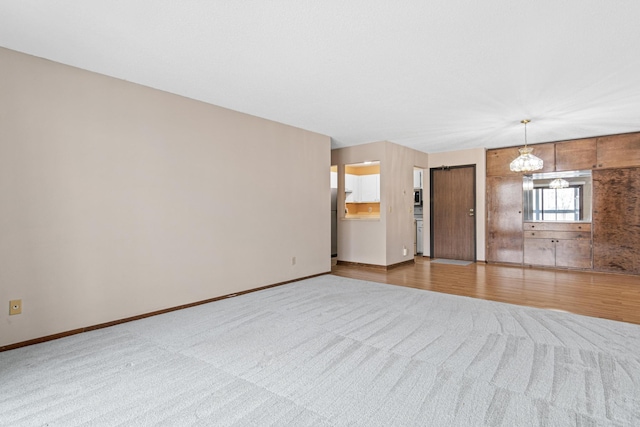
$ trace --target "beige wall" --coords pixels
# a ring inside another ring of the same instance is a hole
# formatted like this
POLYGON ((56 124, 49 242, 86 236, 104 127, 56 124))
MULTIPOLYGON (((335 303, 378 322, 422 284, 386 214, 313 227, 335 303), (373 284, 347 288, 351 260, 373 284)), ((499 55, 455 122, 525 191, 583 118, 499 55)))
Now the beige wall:
POLYGON ((392 143, 386 143, 387 161, 383 169, 386 177, 385 182, 385 192, 389 205, 393 207, 392 213, 388 213, 386 250, 387 254, 386 266, 413 259, 414 239, 415 239, 413 190, 414 186, 413 175, 414 167, 425 168, 428 164, 430 155, 392 143), (403 255, 403 248, 407 248, 407 255, 403 255))
POLYGON ((378 265, 385 265, 386 259, 386 216, 385 211, 387 203, 383 194, 384 178, 382 174, 384 170, 385 142, 377 142, 367 144, 331 150, 331 164, 338 166, 337 216, 338 260, 378 265), (380 161, 381 175, 381 187, 380 218, 374 219, 345 219, 345 185, 344 176, 346 164, 361 163, 365 161, 380 161))
MULTIPOLYGON (((455 151, 429 154, 429 168, 433 168, 443 166, 476 165, 476 183, 476 257, 478 261, 485 261, 485 199, 486 193, 485 189, 486 179, 486 156, 484 148, 478 148, 455 151)), ((429 204, 430 196, 429 192, 430 184, 430 169, 424 171, 423 180, 424 185, 423 196, 425 201, 423 217, 424 221, 423 235, 424 239, 424 256, 430 256, 430 212, 429 204)))
POLYGON ((428 167, 428 154, 384 141, 332 150, 331 163, 338 166, 338 260, 386 266, 413 259, 414 226, 413 221, 413 166, 428 167), (380 170, 381 194, 379 219, 344 219, 344 211, 339 207, 344 206, 344 164, 380 160, 380 170), (403 255, 403 247, 407 247, 407 255, 403 255))
POLYGON ((174 95, 0 48, 0 305, 0 346, 323 272, 330 271, 329 171, 331 138, 174 95), (24 314, 8 317, 8 300, 22 298, 24 314))

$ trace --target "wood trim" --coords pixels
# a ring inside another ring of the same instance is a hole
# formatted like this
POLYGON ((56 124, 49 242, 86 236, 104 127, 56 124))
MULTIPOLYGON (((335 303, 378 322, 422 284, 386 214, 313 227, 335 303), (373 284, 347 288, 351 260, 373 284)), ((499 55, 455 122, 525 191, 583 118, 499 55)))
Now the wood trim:
POLYGON ((415 259, 411 259, 409 260, 403 261, 399 263, 393 264, 386 266, 381 265, 353 262, 347 261, 337 260, 337 265, 340 265, 352 267, 361 267, 374 269, 379 270, 388 270, 393 269, 398 267, 415 263, 415 259))
POLYGON ((415 259, 413 258, 410 260, 408 260, 387 266, 386 265, 386 270, 388 270, 395 269, 395 268, 407 265, 415 264, 415 259))
POLYGON ((332 274, 329 272, 325 272, 286 281, 238 292, 208 299, 159 310, 130 317, 71 330, 8 345, 0 346, 0 352, 2 352, 45 342, 85 332, 91 331, 108 327, 170 312, 188 308, 237 296, 279 286, 303 280, 328 274, 332 274))

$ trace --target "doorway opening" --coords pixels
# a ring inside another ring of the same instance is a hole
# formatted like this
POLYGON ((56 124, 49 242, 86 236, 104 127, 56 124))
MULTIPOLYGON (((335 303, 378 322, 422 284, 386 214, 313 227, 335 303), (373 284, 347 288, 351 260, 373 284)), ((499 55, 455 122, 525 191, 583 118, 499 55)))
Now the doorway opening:
POLYGON ((414 255, 424 255, 423 213, 423 207, 424 203, 423 196, 423 176, 424 172, 422 168, 414 166, 413 171, 413 206, 414 217, 413 221, 414 237, 414 255))

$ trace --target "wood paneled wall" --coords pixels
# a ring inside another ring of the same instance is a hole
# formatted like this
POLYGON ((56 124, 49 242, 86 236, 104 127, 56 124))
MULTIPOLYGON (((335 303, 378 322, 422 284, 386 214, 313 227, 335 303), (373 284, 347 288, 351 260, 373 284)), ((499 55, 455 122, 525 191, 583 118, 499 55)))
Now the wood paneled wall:
MULTIPOLYGON (((535 154, 544 160, 544 168, 540 172, 579 170, 593 170, 593 269, 597 271, 608 271, 640 274, 640 132, 632 133, 589 138, 532 145, 535 154)), ((509 163, 518 155, 517 146, 497 149, 487 150, 487 261, 520 264, 524 263, 522 200, 522 174, 509 171, 509 163)), ((568 264, 591 268, 585 259, 580 262, 568 264)))
POLYGON ((593 171, 594 213, 593 211, 594 268, 599 271, 622 272, 640 274, 640 168, 619 168, 593 171))

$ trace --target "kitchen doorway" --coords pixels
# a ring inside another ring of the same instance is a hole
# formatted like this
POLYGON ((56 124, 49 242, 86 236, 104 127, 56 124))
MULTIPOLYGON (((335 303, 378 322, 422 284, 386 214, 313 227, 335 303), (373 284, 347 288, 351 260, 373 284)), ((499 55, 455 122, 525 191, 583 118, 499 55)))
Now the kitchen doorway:
POLYGON ((466 165, 448 167, 430 168, 430 192, 431 196, 430 205, 431 258, 439 258, 472 261, 476 261, 476 246, 475 169, 475 165, 466 165))

